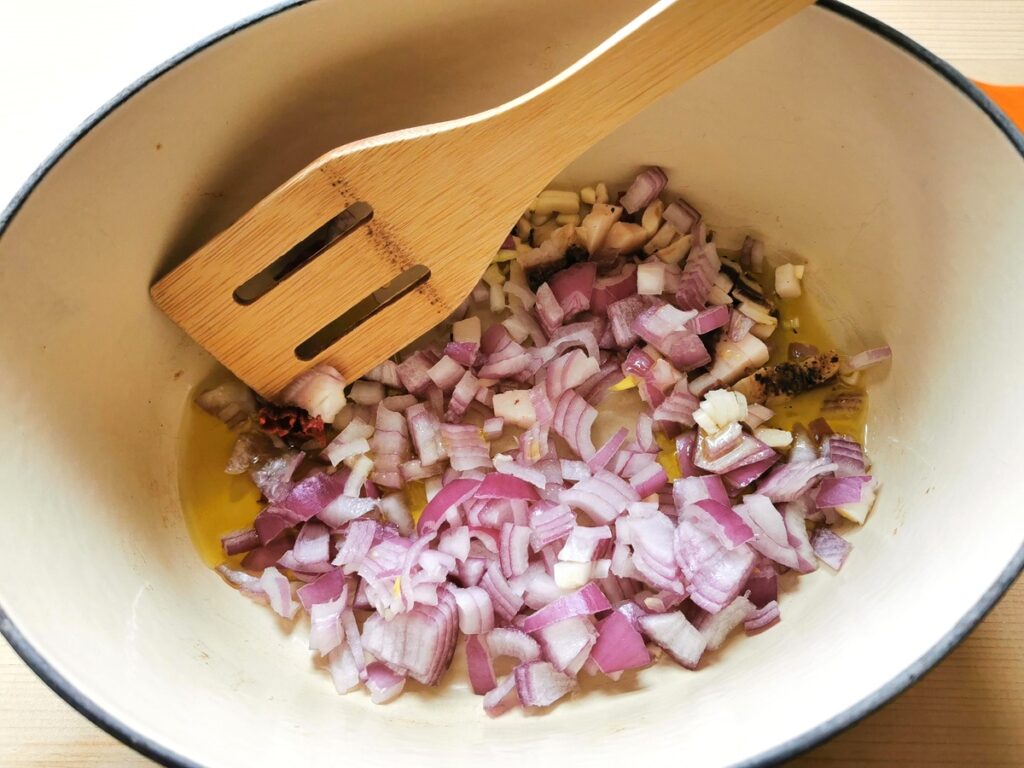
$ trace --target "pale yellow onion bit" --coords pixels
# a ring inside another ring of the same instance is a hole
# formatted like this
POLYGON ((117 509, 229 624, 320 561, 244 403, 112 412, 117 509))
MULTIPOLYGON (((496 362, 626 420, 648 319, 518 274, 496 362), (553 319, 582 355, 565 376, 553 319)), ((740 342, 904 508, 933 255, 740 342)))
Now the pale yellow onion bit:
POLYGON ((479 343, 481 338, 482 328, 479 316, 471 316, 461 320, 454 322, 452 326, 452 340, 458 342, 479 343))
POLYGON ((699 407, 693 413, 694 420, 707 434, 714 434, 731 423, 741 421, 747 417, 747 402, 743 394, 723 389, 718 389, 707 392, 699 407))
POLYGON ((595 188, 595 203, 608 203, 610 199, 607 187, 604 182, 599 182, 595 188))
POLYGON ((776 268, 775 275, 775 290, 778 296, 784 299, 790 299, 797 298, 802 294, 800 280, 803 274, 803 265, 784 264, 776 268))
POLYGON ((596 195, 594 187, 585 187, 580 190, 579 196, 582 202, 588 205, 594 205, 596 201, 596 195))
POLYGON ((773 448, 781 448, 789 446, 793 442, 793 437, 792 433, 786 430, 764 427, 760 427, 754 430, 754 436, 760 441, 773 448))

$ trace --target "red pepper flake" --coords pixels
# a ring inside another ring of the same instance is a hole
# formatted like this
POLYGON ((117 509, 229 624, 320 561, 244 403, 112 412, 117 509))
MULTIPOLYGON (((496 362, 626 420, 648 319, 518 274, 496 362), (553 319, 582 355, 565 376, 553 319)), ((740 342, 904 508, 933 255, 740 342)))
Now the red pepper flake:
POLYGON ((322 449, 326 444, 323 419, 319 416, 310 416, 304 409, 288 406, 278 406, 271 403, 262 403, 258 411, 259 427, 269 434, 279 437, 292 447, 300 447, 311 442, 322 449))

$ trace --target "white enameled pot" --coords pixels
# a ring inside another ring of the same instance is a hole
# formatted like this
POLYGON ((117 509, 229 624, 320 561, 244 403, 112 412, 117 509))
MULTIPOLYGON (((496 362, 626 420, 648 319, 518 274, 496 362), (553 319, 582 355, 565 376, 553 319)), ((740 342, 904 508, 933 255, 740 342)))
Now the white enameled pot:
POLYGON ((487 718, 462 681, 377 708, 362 694, 338 697, 326 676, 313 670, 303 631, 285 633, 267 610, 240 597, 200 563, 183 524, 177 489, 179 429, 191 389, 215 364, 151 304, 147 290, 154 276, 192 251, 302 165, 334 145, 388 130, 470 114, 520 94, 568 64, 647 5, 646 0, 507 1, 287 3, 204 41, 130 88, 80 129, 32 178, 0 219, 0 417, 6 440, 0 463, 0 628, 21 654, 68 702, 137 749, 170 765, 245 766, 319 765, 412 766, 631 764, 724 764, 778 760, 833 734, 905 688, 969 631, 1022 568, 1024 447, 1015 434, 1022 363, 1020 308, 1024 282, 1024 141, 963 77, 884 26, 832 2, 812 7, 689 83, 601 143, 565 172, 562 182, 627 181, 641 165, 658 164, 726 240, 751 230, 774 252, 801 255, 812 265, 805 284, 837 338, 851 351, 886 340, 895 352, 891 368, 873 378, 869 448, 884 489, 867 525, 850 535, 855 549, 841 575, 821 569, 783 596, 783 623, 759 637, 731 642, 697 673, 663 663, 639 675, 636 686, 576 697, 542 716, 487 718))

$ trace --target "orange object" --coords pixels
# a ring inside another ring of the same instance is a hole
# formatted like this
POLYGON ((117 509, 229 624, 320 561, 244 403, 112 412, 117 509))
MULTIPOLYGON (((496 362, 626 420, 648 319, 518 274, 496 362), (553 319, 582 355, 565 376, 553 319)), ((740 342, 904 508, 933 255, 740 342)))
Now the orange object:
POLYGON ((975 81, 976 85, 997 104, 1008 117, 1020 128, 1024 131, 1024 86, 1007 86, 987 84, 979 81, 975 81))

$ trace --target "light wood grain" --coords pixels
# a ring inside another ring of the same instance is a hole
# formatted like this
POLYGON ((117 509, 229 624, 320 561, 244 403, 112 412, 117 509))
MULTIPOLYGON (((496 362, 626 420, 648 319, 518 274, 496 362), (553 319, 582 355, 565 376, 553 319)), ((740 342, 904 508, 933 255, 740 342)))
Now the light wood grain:
POLYGON ((268 398, 276 395, 297 375, 315 363, 329 363, 351 382, 447 318, 474 288, 511 227, 543 187, 577 156, 664 94, 809 4, 810 0, 661 0, 571 67, 524 96, 480 114, 358 141, 334 150, 310 164, 156 284, 151 291, 155 302, 180 326, 242 380, 268 398), (373 220, 332 245, 261 298, 245 307, 234 300, 233 291, 343 209, 362 200, 374 208, 373 220), (379 311, 310 362, 296 358, 296 346, 380 288, 418 264, 430 269, 430 279, 379 311))
MULTIPOLYGON (((1024 766, 1024 582, 1016 584, 983 623, 953 653, 909 691, 850 730, 793 763, 803 766, 921 765, 1024 766)), ((79 766, 83 768, 147 766, 151 763, 90 724, 53 694, 4 643, 0 645, 0 765, 12 768, 40 768, 44 766, 79 766)), ((897 27, 973 77, 999 83, 1024 83, 1024 3, 1019 0, 847 0, 848 3, 897 27)))

